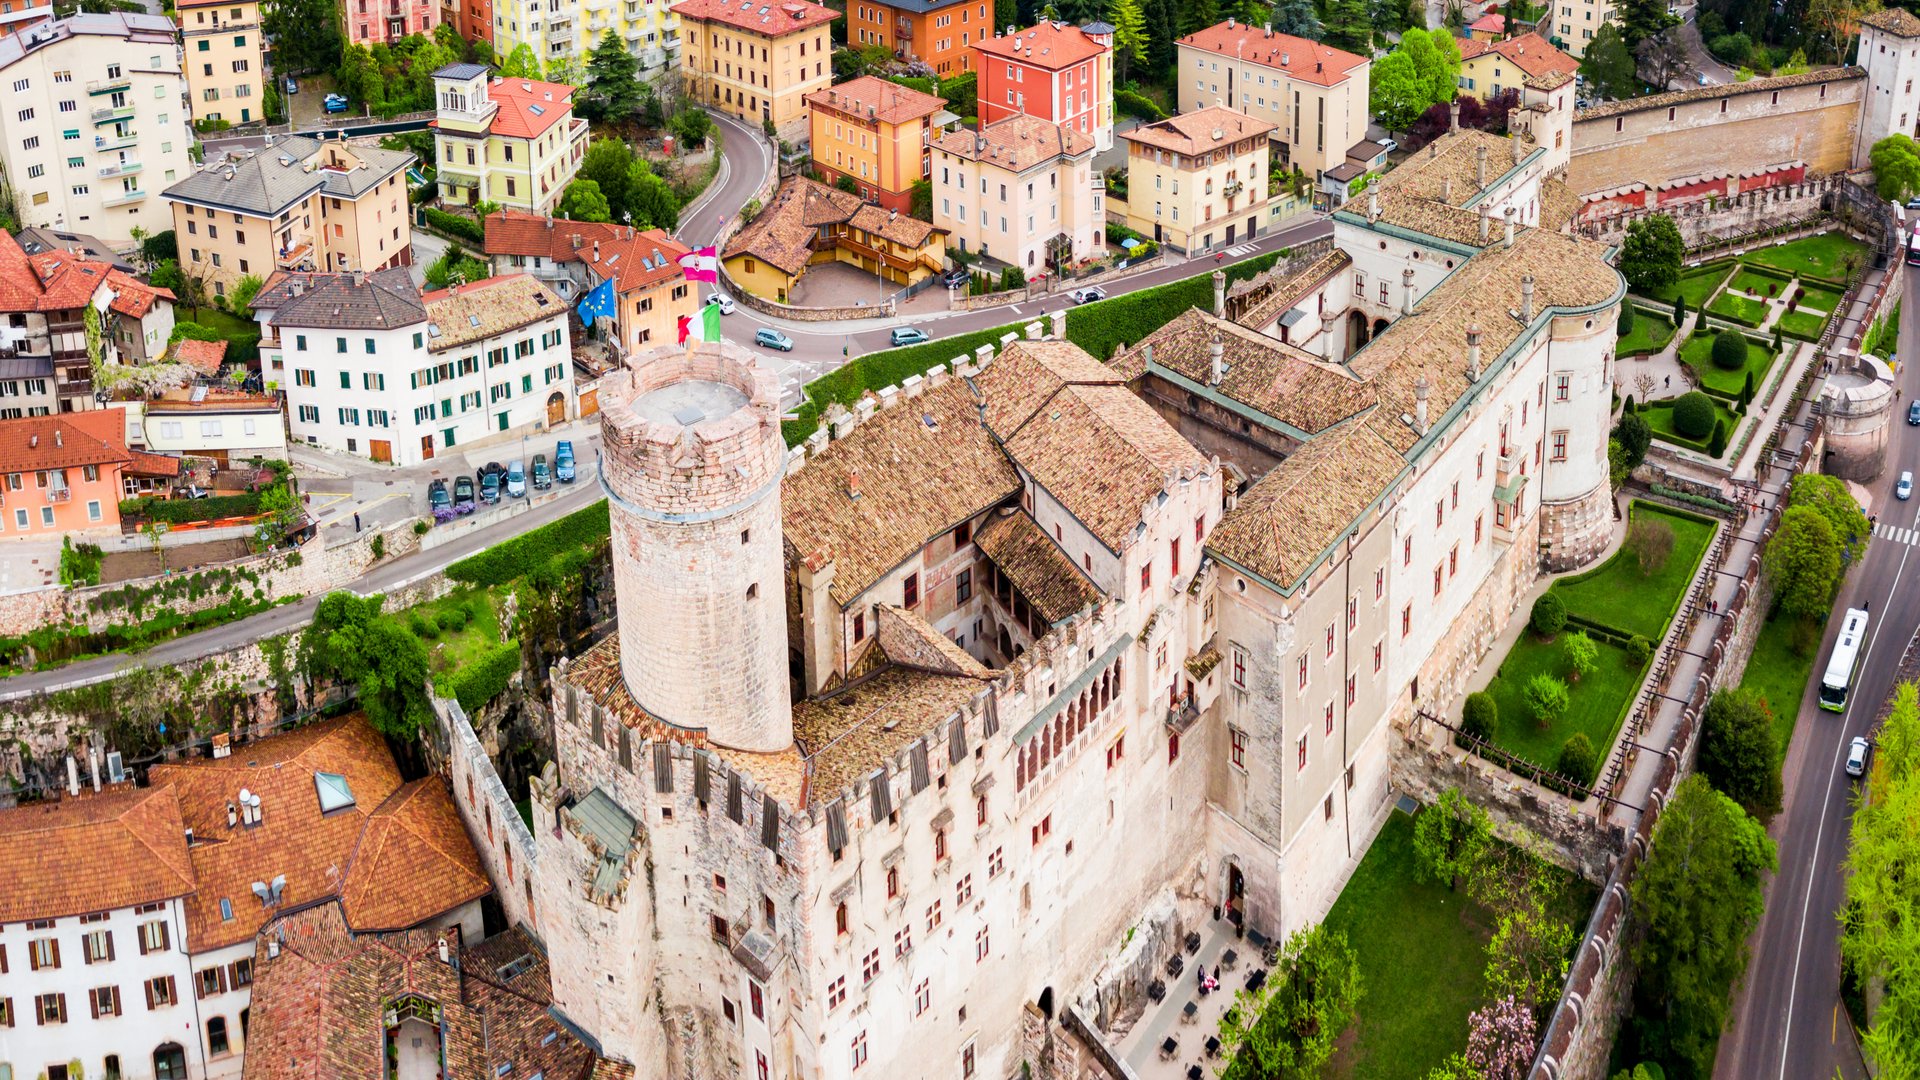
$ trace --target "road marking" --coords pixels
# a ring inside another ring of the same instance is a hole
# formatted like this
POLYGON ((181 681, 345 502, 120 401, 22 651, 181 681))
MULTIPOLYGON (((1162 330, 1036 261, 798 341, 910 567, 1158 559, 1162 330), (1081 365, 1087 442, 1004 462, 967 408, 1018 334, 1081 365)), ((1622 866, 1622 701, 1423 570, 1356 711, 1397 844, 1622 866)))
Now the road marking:
POLYGON ((1226 254, 1238 257, 1248 254, 1256 250, 1256 246, 1252 244, 1245 244, 1239 246, 1228 248, 1226 254))
MULTIPOLYGON (((1783 1032, 1779 1080, 1785 1080, 1787 1073, 1787 1054, 1792 1032, 1792 1017, 1803 950, 1808 915, 1810 911, 1812 887, 1832 795, 1837 785, 1831 782, 1832 770, 1839 767, 1846 745, 1845 733, 1852 709, 1861 699, 1862 695, 1852 694, 1842 715, 1840 738, 1835 743, 1834 754, 1817 824, 1815 841, 1808 863, 1807 885, 1797 933, 1793 967, 1789 981, 1789 998, 1786 1010, 1787 1024, 1783 1032)), ((1883 612, 1889 607, 1912 549, 1909 545, 1904 551, 1883 605, 1883 612)), ((1865 671, 1884 621, 1876 621, 1860 664, 1860 670, 1865 671)), ((1920 513, 1914 522, 1920 525, 1920 513)))

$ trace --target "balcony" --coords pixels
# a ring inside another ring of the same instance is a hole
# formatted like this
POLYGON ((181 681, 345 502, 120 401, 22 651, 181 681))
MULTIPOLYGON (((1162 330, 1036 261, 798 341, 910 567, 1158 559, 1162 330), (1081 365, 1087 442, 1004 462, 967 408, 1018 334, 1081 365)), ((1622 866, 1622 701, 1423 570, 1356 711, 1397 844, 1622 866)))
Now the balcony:
POLYGON ((97 125, 132 119, 134 115, 134 107, 129 103, 109 106, 92 110, 91 115, 92 122, 97 125))
POLYGON ((303 242, 291 248, 283 251, 277 257, 276 262, 281 269, 294 270, 304 266, 311 269, 314 257, 314 249, 311 242, 303 242))
POLYGON ((71 488, 51 488, 46 493, 46 501, 51 504, 62 504, 71 501, 71 488))
POLYGON ((144 190, 134 189, 136 190, 124 190, 110 197, 104 198, 102 203, 103 207, 116 207, 126 205, 143 200, 148 196, 144 190))
POLYGON ((1167 708, 1165 723, 1170 732, 1177 735, 1183 734, 1196 723, 1200 715, 1200 710, 1194 698, 1189 694, 1167 708))
POLYGON ((96 95, 131 89, 131 76, 123 75, 119 77, 90 81, 87 85, 87 90, 90 95, 96 95))
POLYGON ((96 151, 105 150, 116 150, 135 146, 138 139, 136 132, 129 130, 95 137, 95 147, 96 151))
POLYGON ((97 176, 102 179, 109 179, 128 176, 139 173, 143 169, 143 164, 137 161, 127 161, 101 167, 97 170, 97 176))

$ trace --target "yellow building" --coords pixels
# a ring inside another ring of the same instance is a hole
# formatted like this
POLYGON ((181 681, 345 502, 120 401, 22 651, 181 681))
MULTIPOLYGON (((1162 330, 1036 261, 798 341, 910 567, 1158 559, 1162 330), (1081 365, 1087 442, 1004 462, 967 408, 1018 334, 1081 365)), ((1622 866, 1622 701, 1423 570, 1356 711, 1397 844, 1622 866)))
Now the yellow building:
POLYGON ((408 152, 292 136, 265 150, 211 164, 166 190, 183 273, 206 280, 214 295, 221 295, 244 275, 267 277, 276 270, 371 271, 411 262, 411 235, 405 171, 416 159, 408 152))
POLYGON ((1579 64, 1573 57, 1550 44, 1537 33, 1530 33, 1490 43, 1474 39, 1456 39, 1463 61, 1457 82, 1460 89, 1484 99, 1508 89, 1520 91, 1528 79, 1560 74, 1571 76, 1577 72, 1579 64))
POLYGON ((538 213, 550 213, 581 166, 588 143, 588 123, 572 115, 573 86, 529 80, 492 78, 484 65, 458 62, 434 73, 438 115, 433 122, 439 183, 448 198, 470 204, 485 201, 538 213))
POLYGON ((1213 107, 1178 115, 1122 133, 1128 147, 1129 227, 1186 254, 1226 247, 1253 239, 1266 230, 1268 141, 1275 125, 1225 108, 1213 107))
POLYGON ((777 127, 791 129, 797 139, 806 126, 806 95, 827 88, 833 79, 829 25, 840 13, 805 0, 787 0, 781 3, 742 4, 727 0, 683 0, 671 7, 683 27, 681 60, 685 91, 695 101, 757 124, 770 120, 777 127))
POLYGON ((1371 59, 1319 43, 1230 19, 1177 40, 1179 102, 1183 113, 1218 105, 1274 124, 1273 140, 1281 150, 1283 164, 1300 169, 1313 179, 1345 162, 1348 149, 1368 137, 1371 59))
POLYGON ((237 124, 263 119, 264 66, 258 2, 254 0, 181 0, 177 7, 183 42, 183 59, 193 120, 225 120, 237 124))
POLYGON ((770 206, 736 236, 722 257, 728 275, 740 289, 783 304, 810 266, 835 261, 851 264, 894 284, 911 285, 943 270, 946 234, 926 222, 867 203, 857 196, 799 176, 783 184, 770 206))
POLYGON ((853 179, 861 195, 888 209, 909 212, 913 184, 929 177, 930 140, 944 110, 945 100, 874 76, 864 76, 806 96, 811 118, 811 155, 817 170, 829 183, 843 176, 853 179))

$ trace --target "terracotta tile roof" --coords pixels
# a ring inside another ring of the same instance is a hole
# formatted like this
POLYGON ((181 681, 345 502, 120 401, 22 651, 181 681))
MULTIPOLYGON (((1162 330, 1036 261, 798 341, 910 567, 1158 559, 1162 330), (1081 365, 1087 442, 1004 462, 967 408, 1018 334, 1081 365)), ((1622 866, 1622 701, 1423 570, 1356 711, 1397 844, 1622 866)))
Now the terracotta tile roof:
POLYGON ((173 361, 185 364, 206 375, 217 375, 221 366, 224 362, 229 342, 224 340, 208 341, 193 339, 182 339, 171 348, 170 355, 173 361))
POLYGON ((1498 34, 1504 33, 1506 26, 1506 17, 1498 13, 1488 13, 1477 19, 1466 28, 1470 31, 1498 34))
POLYGON ((401 786, 369 816, 354 852, 340 897, 350 923, 359 931, 401 929, 418 924, 422 912, 446 911, 487 894, 491 888, 442 779, 428 776, 401 786))
POLYGON ((42 251, 29 255, 12 234, 0 230, 0 311, 13 312, 70 310, 84 307, 102 286, 112 280, 131 280, 107 263, 92 261, 61 250, 42 251))
POLYGON ((485 220, 485 254, 542 256, 558 263, 581 262, 593 270, 595 283, 614 277, 616 291, 622 294, 685 278, 678 260, 690 251, 660 229, 636 230, 630 226, 572 221, 510 209, 490 214, 485 220))
MULTIPOLYGON (((1542 92, 1550 92, 1575 82, 1575 72, 1555 70, 1527 76, 1523 81, 1523 86, 1542 92)), ((1551 111, 1543 102, 1529 107, 1543 113, 1551 111)))
POLYGON ((846 223, 852 228, 882 237, 893 242, 917 248, 927 243, 936 229, 930 223, 868 203, 863 203, 846 223))
POLYGON ((568 312, 566 304, 542 282, 525 273, 493 277, 421 296, 428 321, 428 351, 439 352, 460 347, 568 312))
POLYGON ((125 463, 131 460, 125 444, 125 410, 117 408, 0 420, 0 473, 125 463))
POLYGON ((1060 70, 1108 52, 1108 48, 1080 27, 1060 22, 1043 21, 1033 26, 1010 35, 997 34, 972 46, 978 52, 1003 59, 1050 70, 1060 70))
MULTIPOLYGON (((200 890, 187 902, 188 939, 198 952, 244 941, 267 923, 271 914, 253 894, 251 883, 286 875, 281 909, 339 896, 356 875, 355 861, 370 819, 403 784, 385 742, 359 714, 312 724, 236 748, 229 758, 156 765, 149 771, 152 784, 176 791, 185 824, 194 830, 195 842, 189 850, 200 890), (227 808, 243 787, 261 798, 262 821, 257 825, 227 825, 227 808), (317 792, 317 773, 340 777, 351 794, 353 805, 323 813, 317 792), (222 918, 220 900, 230 900, 233 919, 222 918)), ((473 863, 470 850, 458 861, 443 852, 427 853, 403 839, 389 851, 383 844, 367 852, 401 898, 370 908, 384 925, 415 925, 466 902, 469 882, 456 875, 446 882, 406 882, 408 875, 438 876, 473 863)), ((428 829, 414 813, 430 817, 433 805, 412 808, 400 827, 428 829)), ((452 839, 435 832, 449 846, 452 839)))
POLYGON ((1468 60, 1491 51, 1492 43, 1481 39, 1456 37, 1455 42, 1463 61, 1468 60))
POLYGON ((807 95, 805 101, 816 110, 875 120, 887 124, 897 124, 934 115, 945 106, 945 99, 868 74, 807 95))
POLYGON ((1022 340, 1002 347, 990 366, 974 378, 986 408, 985 419, 990 427, 1005 437, 1018 429, 1069 383, 1096 386, 1125 384, 1126 376, 1099 362, 1073 343, 1054 340, 1022 340))
POLYGON ((1214 106, 1180 114, 1121 133, 1121 137, 1131 142, 1185 155, 1193 155, 1250 138, 1265 136, 1276 128, 1275 124, 1257 119, 1224 107, 1214 106))
POLYGON ((171 792, 151 788, 84 796, 0 811, 0 882, 0 923, 57 918, 160 901, 188 895, 196 887, 186 848, 180 809, 171 792))
MULTIPOLYGON (((1521 136, 1505 137, 1470 128, 1450 131, 1380 178, 1378 196, 1382 221, 1467 246, 1480 247, 1478 205, 1480 193, 1513 168, 1512 137, 1521 139, 1523 160, 1538 148, 1521 136), (1479 148, 1486 149, 1484 184, 1479 182, 1479 148)), ((1488 242, 1499 243, 1504 234, 1504 218, 1496 215, 1489 223, 1488 242)), ((1363 193, 1340 212, 1347 215, 1365 215, 1368 196, 1363 193)))
POLYGON ((970 161, 988 163, 1016 172, 1022 172, 1038 164, 1063 158, 1075 158, 1094 150, 1092 138, 1065 126, 1053 124, 1043 119, 1023 114, 1014 114, 986 126, 977 132, 961 129, 950 132, 935 141, 938 149, 970 161))
POLYGON ((772 203, 739 233, 724 253, 724 257, 754 256, 793 276, 807 267, 822 226, 845 225, 916 248, 925 244, 935 230, 928 223, 866 203, 860 196, 798 176, 783 183, 772 203))
POLYGON ((815 804, 829 802, 856 781, 867 776, 962 709, 973 696, 992 685, 984 678, 935 674, 891 664, 852 682, 831 694, 799 702, 793 708, 794 732, 808 767, 808 789, 815 804))
POLYGON ((1920 37, 1920 18, 1904 8, 1889 7, 1860 18, 1859 22, 1894 35, 1908 38, 1920 37))
POLYGON ((1542 181, 1540 191, 1541 205, 1539 221, 1540 227, 1560 231, 1568 230, 1582 202, 1581 196, 1574 192, 1563 180, 1548 179, 1542 181))
POLYGON ((732 27, 772 37, 778 37, 824 25, 839 17, 839 13, 829 8, 802 0, 682 0, 669 9, 672 13, 691 20, 723 23, 732 27))
POLYGON ((1100 601, 1099 590, 1080 569, 1025 512, 1003 510, 980 528, 973 538, 982 555, 992 562, 1048 623, 1055 623, 1100 601))
POLYGON ((897 665, 931 673, 985 678, 991 674, 989 669, 936 629, 915 611, 892 605, 879 605, 876 618, 876 639, 887 658, 897 665))
POLYGON ((181 472, 181 461, 179 457, 136 450, 129 450, 131 461, 126 470, 129 475, 140 477, 178 477, 181 472))
POLYGON ((1370 62, 1365 58, 1306 39, 1279 33, 1270 33, 1260 27, 1229 21, 1199 30, 1178 40, 1177 44, 1229 56, 1237 56, 1244 62, 1282 71, 1291 78, 1318 85, 1331 86, 1340 84, 1370 62))
MULTIPOLYGON (((1289 263, 1279 263, 1265 274, 1270 291, 1267 296, 1234 320, 1241 325, 1256 329, 1266 326, 1281 317, 1304 297, 1324 284, 1334 275, 1352 265, 1352 258, 1345 252, 1335 248, 1293 273, 1286 273, 1291 267, 1289 263)), ((1253 281, 1236 283, 1236 287, 1261 281, 1257 276, 1253 281)))
POLYGON ((576 88, 565 84, 524 79, 496 78, 489 83, 487 90, 489 100, 498 106, 489 128, 490 135, 518 138, 536 138, 557 123, 572 116, 572 98, 576 88))
POLYGON ((1573 74, 1578 68, 1580 62, 1550 44, 1536 32, 1529 33, 1486 44, 1488 51, 1494 52, 1513 64, 1525 75, 1541 76, 1553 73, 1573 74))
POLYGON ((935 537, 1018 493, 1021 483, 1011 463, 979 421, 974 398, 965 381, 954 378, 867 418, 846 437, 833 442, 783 481, 782 500, 785 539, 795 557, 805 559, 822 552, 836 564, 830 595, 839 606, 848 606, 873 583, 935 537), (857 476, 858 498, 849 493, 849 478, 857 476))
POLYGON ((176 298, 169 290, 153 286, 118 270, 111 270, 108 274, 108 284, 115 294, 109 310, 137 319, 145 317, 161 299, 174 303, 176 298))
POLYGON ((1376 401, 1373 390, 1341 365, 1328 363, 1296 347, 1193 308, 1180 315, 1133 348, 1117 364, 1124 373, 1140 373, 1146 366, 1145 346, 1151 346, 1153 367, 1165 369, 1285 424, 1306 436, 1313 436, 1371 408, 1376 401), (1225 376, 1217 386, 1211 384, 1211 339, 1216 331, 1221 338, 1225 376))
POLYGON ((1863 79, 1867 73, 1864 67, 1848 66, 1823 68, 1786 76, 1757 77, 1741 83, 1694 86, 1679 90, 1608 102, 1577 112, 1575 122, 1608 118, 1646 111, 1660 110, 1696 101, 1733 98, 1807 85, 1863 79))

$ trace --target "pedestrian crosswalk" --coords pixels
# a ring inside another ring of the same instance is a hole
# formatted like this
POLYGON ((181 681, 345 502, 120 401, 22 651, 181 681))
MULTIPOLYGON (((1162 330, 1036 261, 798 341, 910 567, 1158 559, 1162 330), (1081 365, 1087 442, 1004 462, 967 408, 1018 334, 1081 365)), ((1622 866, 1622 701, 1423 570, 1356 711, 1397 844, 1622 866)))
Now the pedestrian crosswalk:
POLYGON ((1912 545, 1920 536, 1920 529, 1899 527, 1888 523, 1876 524, 1873 530, 1873 535, 1878 538, 1888 540, 1900 545, 1912 545))
POLYGON ((1244 244, 1226 249, 1226 254, 1237 257, 1244 256, 1255 251, 1256 247, 1252 244, 1244 244))

